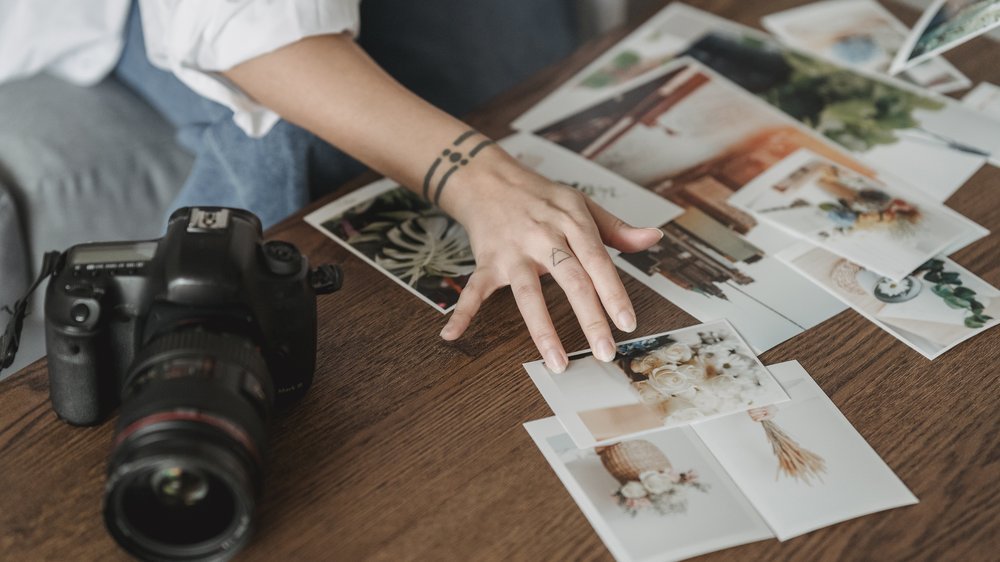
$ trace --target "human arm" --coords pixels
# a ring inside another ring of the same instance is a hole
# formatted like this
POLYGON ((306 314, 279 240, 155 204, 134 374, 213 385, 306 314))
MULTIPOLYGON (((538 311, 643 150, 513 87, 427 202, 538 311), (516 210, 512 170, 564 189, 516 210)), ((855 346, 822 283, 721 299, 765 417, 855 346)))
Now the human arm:
POLYGON ((548 180, 532 172, 478 133, 467 134, 470 127, 420 99, 391 78, 347 35, 321 35, 303 39, 269 53, 248 60, 224 72, 225 76, 257 101, 417 193, 437 201, 441 208, 466 227, 477 265, 441 335, 450 341, 464 333, 483 300, 499 288, 510 285, 529 332, 550 368, 560 372, 567 363, 566 354, 552 324, 541 290, 538 276, 550 272, 564 290, 597 358, 611 360, 615 350, 605 311, 619 328, 630 332, 636 325, 634 310, 603 244, 625 251, 638 251, 658 241, 662 234, 656 229, 635 229, 621 222, 574 189, 548 180), (450 159, 455 151, 462 155, 454 162, 450 159))

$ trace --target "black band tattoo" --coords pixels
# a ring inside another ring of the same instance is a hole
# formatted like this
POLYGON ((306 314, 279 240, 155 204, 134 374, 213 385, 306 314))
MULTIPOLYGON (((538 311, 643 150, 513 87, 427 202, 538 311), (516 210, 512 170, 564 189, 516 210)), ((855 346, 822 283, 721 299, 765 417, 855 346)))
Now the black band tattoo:
MULTIPOLYGON (((440 156, 436 158, 426 173, 423 184, 423 197, 437 205, 446 184, 452 175, 462 167, 466 166, 481 151, 495 142, 486 138, 480 141, 472 150, 465 154, 460 151, 450 147, 443 150, 440 156), (451 165, 441 176, 432 195, 431 186, 434 178, 443 162, 445 166, 451 165)), ((458 147, 471 137, 478 133, 474 130, 467 130, 460 135, 452 142, 452 147, 458 147)))
POLYGON ((551 257, 553 267, 557 266, 564 261, 573 257, 571 254, 564 250, 557 248, 552 248, 551 257))

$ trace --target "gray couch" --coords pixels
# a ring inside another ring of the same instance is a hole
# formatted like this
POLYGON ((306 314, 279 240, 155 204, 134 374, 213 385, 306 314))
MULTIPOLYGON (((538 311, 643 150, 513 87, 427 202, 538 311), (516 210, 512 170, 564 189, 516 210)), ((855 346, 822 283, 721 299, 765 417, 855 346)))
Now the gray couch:
MULTIPOLYGON (((40 76, 0 86, 0 305, 13 305, 36 274, 42 253, 89 241, 153 238, 162 235, 166 210, 191 167, 191 156, 176 144, 172 127, 127 88, 110 79, 92 88, 80 88, 47 76, 40 76)), ((44 355, 42 308, 44 290, 39 290, 32 305, 15 365, 0 375, 5 377, 44 355)), ((5 326, 9 315, 0 311, 0 326, 5 326)))

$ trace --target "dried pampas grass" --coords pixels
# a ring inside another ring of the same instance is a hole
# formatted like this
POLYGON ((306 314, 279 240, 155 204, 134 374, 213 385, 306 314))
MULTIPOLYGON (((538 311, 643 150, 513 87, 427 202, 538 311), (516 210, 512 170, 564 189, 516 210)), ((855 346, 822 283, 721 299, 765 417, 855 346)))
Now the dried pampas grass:
POLYGON ((798 479, 809 485, 816 481, 822 482, 822 474, 826 472, 825 460, 818 455, 802 447, 770 419, 760 421, 779 463, 776 477, 776 481, 782 472, 790 477, 798 479))

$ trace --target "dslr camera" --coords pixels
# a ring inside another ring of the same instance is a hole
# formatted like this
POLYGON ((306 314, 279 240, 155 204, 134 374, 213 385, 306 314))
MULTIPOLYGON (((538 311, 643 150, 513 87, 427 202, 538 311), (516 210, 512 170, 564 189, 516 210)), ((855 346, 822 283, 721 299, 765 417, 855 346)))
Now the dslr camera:
POLYGON ((249 540, 266 454, 266 426, 273 407, 299 399, 311 385, 315 365, 317 333, 316 295, 338 290, 341 280, 339 268, 327 265, 311 270, 305 257, 289 242, 263 241, 260 220, 248 211, 224 208, 183 208, 171 215, 165 236, 159 240, 84 244, 71 247, 55 262, 44 302, 51 404, 60 418, 73 425, 91 425, 102 421, 120 404, 120 413, 107 473, 103 514, 108 531, 123 548, 139 558, 154 560, 228 559, 249 540))

